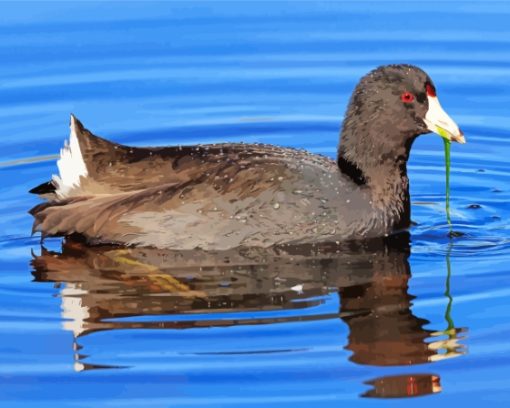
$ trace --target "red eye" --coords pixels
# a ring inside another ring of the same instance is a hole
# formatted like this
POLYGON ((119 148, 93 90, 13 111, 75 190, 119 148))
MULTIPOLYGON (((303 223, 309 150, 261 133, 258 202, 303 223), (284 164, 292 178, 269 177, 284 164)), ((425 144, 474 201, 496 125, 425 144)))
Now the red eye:
POLYGON ((401 94, 401 98, 402 102, 406 103, 410 103, 414 101, 414 96, 412 93, 408 92, 405 92, 401 94))
POLYGON ((436 91, 434 87, 434 86, 429 83, 427 83, 426 86, 426 92, 428 96, 432 97, 436 97, 436 91))

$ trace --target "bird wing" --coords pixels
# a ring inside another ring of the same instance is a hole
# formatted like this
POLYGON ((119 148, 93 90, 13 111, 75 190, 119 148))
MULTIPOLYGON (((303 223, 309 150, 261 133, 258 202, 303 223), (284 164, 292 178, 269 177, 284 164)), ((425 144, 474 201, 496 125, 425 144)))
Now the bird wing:
MULTIPOLYGON (((114 143, 93 134, 83 126, 79 120, 71 116, 70 139, 63 147, 58 161, 59 175, 53 176, 52 180, 41 184, 29 191, 49 200, 63 200, 73 197, 134 192, 163 185, 176 185, 200 178, 203 174, 224 176, 227 168, 231 174, 244 167, 271 162, 295 162, 305 158, 310 160, 306 153, 292 149, 260 144, 225 144, 137 148, 114 143)), ((324 167, 325 158, 320 158, 319 165, 324 167)))

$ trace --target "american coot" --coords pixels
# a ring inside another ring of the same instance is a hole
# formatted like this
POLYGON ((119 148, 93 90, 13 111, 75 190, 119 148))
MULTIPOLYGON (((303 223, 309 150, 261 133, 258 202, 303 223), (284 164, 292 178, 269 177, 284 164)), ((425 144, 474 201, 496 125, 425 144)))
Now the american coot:
POLYGON ((362 239, 390 234, 408 227, 410 223, 409 187, 406 166, 412 144, 417 136, 432 131, 447 139, 464 143, 463 133, 439 105, 432 80, 424 71, 412 65, 389 65, 380 67, 363 77, 354 90, 346 114, 336 161, 295 149, 259 144, 221 144, 143 148, 130 147, 114 143, 93 135, 72 115, 70 142, 63 147, 58 163, 59 175, 30 191, 48 200, 30 210, 35 219, 34 230, 46 235, 77 235, 92 244, 112 243, 117 244, 182 249, 192 248, 223 249, 238 246, 269 246, 277 244, 362 239))

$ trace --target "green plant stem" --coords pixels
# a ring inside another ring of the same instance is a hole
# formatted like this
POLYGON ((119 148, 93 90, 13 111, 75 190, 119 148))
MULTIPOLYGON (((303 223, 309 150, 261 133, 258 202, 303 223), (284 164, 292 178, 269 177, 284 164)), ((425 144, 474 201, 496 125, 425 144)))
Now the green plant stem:
POLYGON ((444 146, 445 157, 446 177, 446 200, 445 205, 447 221, 450 227, 451 228, 450 203, 450 150, 451 142, 443 138, 444 146))

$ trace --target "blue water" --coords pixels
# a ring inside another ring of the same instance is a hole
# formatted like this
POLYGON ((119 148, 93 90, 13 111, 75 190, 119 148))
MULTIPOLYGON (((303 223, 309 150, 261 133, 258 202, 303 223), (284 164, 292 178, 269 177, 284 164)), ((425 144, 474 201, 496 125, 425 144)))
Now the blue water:
POLYGON ((0 3, 0 215, 0 405, 7 407, 88 407, 92 406, 173 407, 190 406, 227 407, 448 406, 507 406, 510 402, 509 283, 510 235, 508 223, 510 131, 510 7, 507 2, 333 3, 300 2, 52 3, 0 3), (404 249, 344 254, 313 251, 309 255, 265 254, 250 257, 245 254, 183 255, 163 259, 158 255, 94 251, 83 248, 62 248, 61 239, 48 240, 43 250, 37 236, 31 237, 31 217, 26 211, 39 201, 26 192, 56 172, 55 157, 68 133, 69 112, 75 113, 92 131, 121 143, 139 145, 245 141, 294 146, 334 157, 339 126, 349 95, 360 76, 380 64, 401 62, 418 64, 434 79, 442 105, 464 130, 469 144, 452 146, 451 202, 453 230, 464 235, 449 240, 446 222, 443 149, 440 138, 427 134, 415 142, 409 166, 413 207, 409 259, 404 249))

